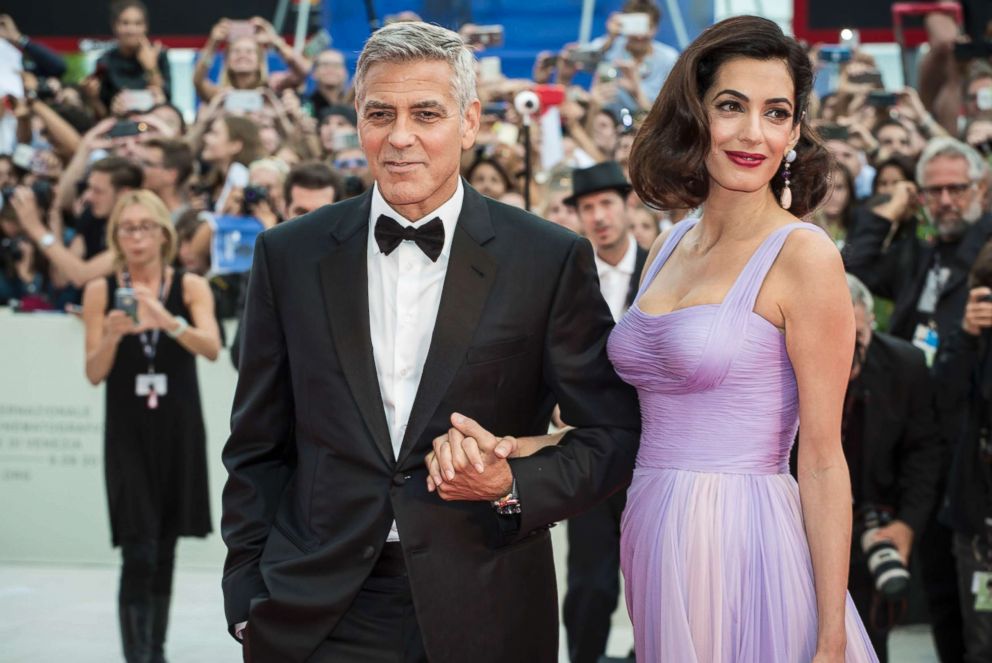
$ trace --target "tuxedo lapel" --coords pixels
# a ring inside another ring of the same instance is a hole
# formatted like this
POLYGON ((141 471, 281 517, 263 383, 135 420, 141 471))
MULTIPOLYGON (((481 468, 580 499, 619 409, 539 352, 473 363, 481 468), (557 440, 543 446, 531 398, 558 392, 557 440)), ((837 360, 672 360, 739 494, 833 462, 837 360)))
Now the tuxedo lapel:
POLYGON ((482 246, 494 236, 487 205, 483 197, 465 184, 464 200, 455 231, 441 298, 430 346, 401 447, 398 464, 402 464, 415 442, 425 430, 463 361, 476 329, 498 269, 498 263, 482 246))
POLYGON ((332 220, 331 232, 337 244, 320 263, 320 276, 326 313, 339 363, 367 427, 388 464, 393 465, 393 452, 379 387, 372 346, 369 322, 367 240, 371 195, 367 194, 356 201, 355 209, 347 210, 332 220))

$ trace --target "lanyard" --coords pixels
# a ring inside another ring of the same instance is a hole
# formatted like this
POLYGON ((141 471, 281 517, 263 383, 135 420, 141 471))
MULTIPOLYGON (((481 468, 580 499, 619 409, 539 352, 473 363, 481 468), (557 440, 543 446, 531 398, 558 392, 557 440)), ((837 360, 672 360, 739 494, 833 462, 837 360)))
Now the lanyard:
MULTIPOLYGON (((141 343, 144 354, 149 363, 148 374, 154 373, 154 362, 157 352, 157 347, 161 332, 159 328, 153 330, 150 339, 147 331, 142 331, 139 335, 139 339, 141 343)), ((164 267, 163 269, 158 298, 164 306, 165 298, 166 273, 164 267)), ((129 273, 126 269, 122 274, 122 277, 125 287, 132 288, 132 281, 129 273)))

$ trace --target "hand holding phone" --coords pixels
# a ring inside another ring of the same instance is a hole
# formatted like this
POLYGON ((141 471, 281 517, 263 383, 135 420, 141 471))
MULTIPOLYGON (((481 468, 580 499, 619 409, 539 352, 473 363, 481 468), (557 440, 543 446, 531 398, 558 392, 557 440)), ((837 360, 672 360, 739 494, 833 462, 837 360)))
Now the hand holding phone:
POLYGON ((115 292, 115 303, 114 308, 123 312, 131 319, 134 324, 138 324, 138 314, 137 309, 138 303, 133 288, 125 287, 118 287, 115 292))

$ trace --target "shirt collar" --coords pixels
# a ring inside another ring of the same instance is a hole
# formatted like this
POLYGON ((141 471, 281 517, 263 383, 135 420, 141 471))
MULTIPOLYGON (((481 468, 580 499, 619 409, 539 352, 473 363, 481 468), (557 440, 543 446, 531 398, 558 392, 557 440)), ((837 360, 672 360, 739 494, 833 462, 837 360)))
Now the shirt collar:
POLYGON ((427 221, 436 217, 441 219, 445 231, 444 244, 440 255, 447 259, 450 255, 454 233, 461 210, 464 197, 464 187, 459 176, 456 189, 452 196, 438 208, 419 219, 411 221, 393 209, 383 197, 376 182, 373 187, 370 212, 369 235, 369 248, 371 255, 382 254, 374 237, 375 224, 380 215, 384 214, 394 219, 403 227, 418 226, 427 221))
POLYGON ((601 273, 606 270, 610 270, 617 271, 628 276, 634 274, 636 263, 637 245, 632 235, 628 232, 628 247, 626 252, 618 264, 614 266, 601 259, 598 255, 595 255, 595 259, 598 269, 601 273))

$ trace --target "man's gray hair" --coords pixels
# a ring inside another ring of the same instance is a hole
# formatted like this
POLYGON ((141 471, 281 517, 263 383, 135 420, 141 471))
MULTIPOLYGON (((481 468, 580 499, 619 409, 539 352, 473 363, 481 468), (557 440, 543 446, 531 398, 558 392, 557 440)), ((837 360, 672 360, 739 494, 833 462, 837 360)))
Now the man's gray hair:
POLYGON ((451 82, 453 95, 458 102, 460 111, 463 115, 477 95, 473 53, 457 33, 437 25, 421 22, 397 22, 386 26, 373 33, 366 43, 358 60, 354 81, 356 96, 360 107, 364 97, 364 80, 371 66, 382 63, 402 63, 422 61, 443 61, 448 63, 452 70, 451 82))
POLYGON ((864 283, 854 275, 847 273, 846 278, 853 306, 863 306, 866 312, 870 314, 874 312, 874 300, 870 291, 864 283))
POLYGON ((968 165, 968 177, 973 182, 978 182, 985 178, 988 172, 988 165, 986 161, 975 149, 960 141, 950 137, 936 137, 929 141, 920 155, 916 170, 916 181, 921 186, 925 186, 924 177, 925 170, 930 161, 937 157, 955 157, 965 159, 968 165))

